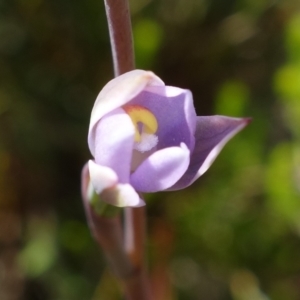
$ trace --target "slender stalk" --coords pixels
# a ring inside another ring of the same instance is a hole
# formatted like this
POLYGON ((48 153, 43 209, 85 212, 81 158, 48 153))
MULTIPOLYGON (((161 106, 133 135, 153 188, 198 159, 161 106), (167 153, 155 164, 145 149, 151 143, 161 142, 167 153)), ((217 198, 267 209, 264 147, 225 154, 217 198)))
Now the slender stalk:
MULTIPOLYGON (((145 208, 126 208, 124 212, 124 244, 125 250, 132 264, 132 271, 134 272, 123 281, 125 291, 127 299, 134 300, 151 300, 149 285, 144 268, 145 221, 145 208)), ((135 68, 131 23, 130 13, 128 0, 104 0, 109 29, 115 77, 135 68)))
POLYGON ((124 231, 125 245, 125 249, 129 256, 132 262, 135 266, 139 266, 144 264, 144 255, 143 255, 145 240, 145 207, 136 208, 126 207, 124 213, 124 231))
POLYGON ((127 0, 104 0, 109 29, 113 61, 115 77, 122 74, 135 68, 134 59, 133 43, 132 38, 131 21, 130 14, 129 5, 127 0))
MULTIPOLYGON (((145 259, 144 255, 145 243, 146 212, 145 207, 136 208, 126 207, 124 213, 124 229, 125 249, 136 271, 135 282, 137 283, 133 285, 133 282, 128 282, 127 288, 127 292, 131 293, 135 298, 133 299, 141 299, 150 300, 152 297, 150 291, 150 285, 146 274, 145 265, 145 259)), ((131 299, 130 297, 127 298, 131 299)))
MULTIPOLYGON (((114 273, 124 287, 125 295, 128 300, 151 300, 148 281, 144 269, 144 258, 145 212, 144 208, 126 208, 124 218, 124 231, 123 233, 119 215, 108 217, 96 211, 88 198, 89 173, 87 165, 83 168, 82 175, 82 195, 89 225, 94 237, 103 250, 106 257, 114 273)), ((132 35, 130 14, 128 0, 104 0, 109 29, 115 77, 121 74, 134 69, 134 59, 132 35)))

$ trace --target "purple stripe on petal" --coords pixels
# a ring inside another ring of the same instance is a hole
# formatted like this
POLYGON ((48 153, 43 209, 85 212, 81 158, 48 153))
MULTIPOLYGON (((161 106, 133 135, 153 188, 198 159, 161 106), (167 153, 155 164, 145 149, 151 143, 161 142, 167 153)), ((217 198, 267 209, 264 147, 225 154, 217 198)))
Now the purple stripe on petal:
POLYGON ((128 183, 129 181, 130 168, 134 141, 134 133, 135 131, 134 126, 129 116, 125 113, 123 109, 118 108, 103 117, 96 126, 95 143, 95 160, 97 164, 111 168, 117 174, 119 183, 128 183))
POLYGON ((178 146, 182 143, 185 143, 191 152, 193 150, 195 142, 194 136, 196 120, 196 115, 193 103, 192 95, 190 91, 172 87, 158 86, 147 87, 147 89, 139 94, 135 99, 130 102, 130 105, 140 105, 151 111, 155 116, 158 122, 158 129, 156 133, 159 139, 157 149, 161 149, 174 146, 178 146))
POLYGON ((155 192, 167 189, 179 180, 186 171, 189 164, 190 152, 186 145, 182 143, 179 147, 171 147, 160 150, 154 153, 141 163, 141 164, 131 176, 131 183, 134 188, 138 191, 143 192, 155 192))
POLYGON ((185 188, 191 184, 205 172, 211 165, 224 146, 232 137, 246 126, 251 120, 247 119, 232 118, 223 116, 204 116, 200 117, 197 117, 197 121, 195 137, 196 141, 195 148, 192 154, 189 166, 186 172, 180 180, 170 188, 167 190, 177 190, 185 188))

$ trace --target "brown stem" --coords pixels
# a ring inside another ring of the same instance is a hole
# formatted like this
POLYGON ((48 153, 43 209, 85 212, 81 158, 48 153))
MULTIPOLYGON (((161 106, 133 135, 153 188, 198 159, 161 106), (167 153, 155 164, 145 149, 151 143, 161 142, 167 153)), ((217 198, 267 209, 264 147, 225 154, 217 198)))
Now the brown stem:
POLYGON ((126 207, 124 213, 124 229, 125 249, 136 271, 135 282, 130 281, 127 285, 127 293, 130 292, 135 298, 128 297, 128 299, 145 299, 149 300, 152 298, 150 292, 150 287, 149 282, 146 275, 145 266, 144 268, 145 262, 144 252, 145 244, 145 211, 145 207, 134 208, 126 207))
MULTIPOLYGON (((149 285, 144 268, 144 254, 145 232, 145 208, 126 208, 124 218, 124 243, 123 248, 131 265, 131 273, 122 277, 122 281, 127 299, 130 300, 151 300, 149 285)), ((118 76, 135 68, 130 14, 128 0, 104 0, 109 29, 114 69, 115 76, 118 76)), ((102 238, 98 241, 103 244, 102 238)))
POLYGON ((123 280, 123 284, 126 297, 126 299, 131 300, 151 300, 152 296, 150 295, 149 282, 146 273, 145 274, 143 270, 137 270, 136 274, 123 280))
POLYGON ((141 266, 144 262, 144 258, 143 253, 145 241, 145 207, 134 208, 128 207, 124 211, 124 229, 125 249, 130 258, 132 262, 135 266, 141 266))
POLYGON ((104 0, 109 29, 114 69, 115 76, 118 76, 135 68, 134 60, 134 56, 132 35, 130 14, 128 0, 104 0))

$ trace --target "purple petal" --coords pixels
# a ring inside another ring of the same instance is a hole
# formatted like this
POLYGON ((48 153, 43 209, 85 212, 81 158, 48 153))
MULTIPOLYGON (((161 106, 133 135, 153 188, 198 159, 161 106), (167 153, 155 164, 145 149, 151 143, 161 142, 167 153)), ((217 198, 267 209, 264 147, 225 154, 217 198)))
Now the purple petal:
POLYGON ((158 130, 156 134, 159 138, 157 149, 163 149, 168 147, 177 146, 184 142, 191 151, 193 150, 195 141, 194 136, 196 121, 196 115, 193 103, 192 95, 190 91, 168 86, 153 86, 151 87, 147 87, 145 91, 143 91, 133 100, 129 103, 135 105, 140 105, 150 110, 155 116, 158 122, 158 130))
POLYGON ((191 184, 205 172, 211 165, 224 146, 232 137, 246 126, 250 121, 250 119, 241 119, 222 116, 205 116, 203 117, 197 117, 196 133, 195 134, 196 141, 195 148, 191 156, 191 160, 188 168, 186 172, 180 180, 170 188, 167 190, 177 190, 185 188, 191 184))
POLYGON ((118 175, 118 182, 123 183, 128 183, 129 179, 131 161, 134 141, 134 135, 135 131, 134 126, 129 116, 123 110, 119 108, 104 116, 96 126, 95 145, 95 160, 98 165, 104 166, 112 169, 118 175))
POLYGON ((164 83, 154 74, 152 72, 140 70, 135 70, 123 74, 115 78, 106 84, 99 94, 94 105, 91 115, 88 138, 88 142, 91 153, 94 155, 95 132, 95 127, 98 121, 104 116, 110 112, 132 100, 135 96, 139 94, 145 87, 150 86, 155 86, 157 85, 164 86, 164 83))
POLYGON ((189 160, 190 152, 186 145, 182 143, 179 147, 171 147, 160 150, 156 152, 151 155, 145 160, 142 163, 131 176, 131 183, 134 188, 138 191, 143 192, 155 192, 167 189, 180 179, 186 170, 189 164, 189 160))

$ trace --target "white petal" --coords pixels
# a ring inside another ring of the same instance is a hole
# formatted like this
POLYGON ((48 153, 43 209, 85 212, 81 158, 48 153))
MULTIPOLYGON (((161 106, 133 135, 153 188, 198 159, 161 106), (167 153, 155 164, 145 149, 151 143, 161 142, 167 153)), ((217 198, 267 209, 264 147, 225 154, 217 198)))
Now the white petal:
POLYGON ((110 168, 98 165, 94 161, 90 160, 88 164, 89 168, 90 178, 93 186, 97 194, 99 194, 105 189, 110 188, 117 184, 118 180, 118 178, 115 172, 110 168))
POLYGON ((144 201, 140 198, 138 194, 130 184, 118 184, 114 186, 114 187, 103 190, 103 191, 100 195, 100 199, 105 202, 114 206, 121 207, 137 207, 145 205, 144 201))

